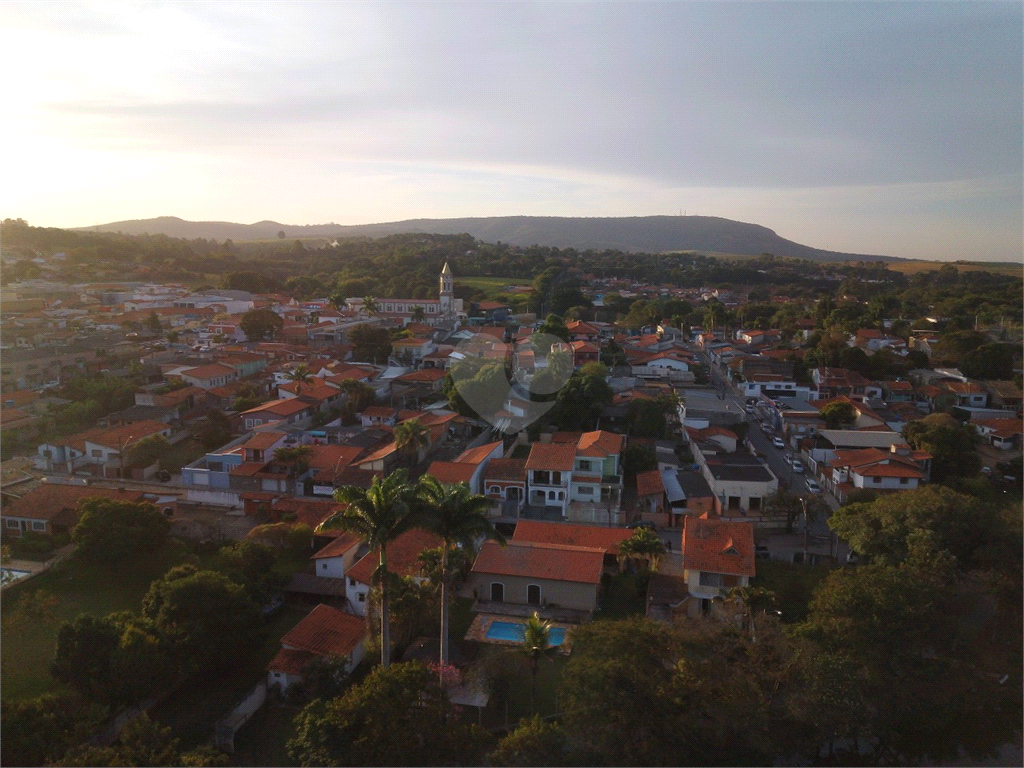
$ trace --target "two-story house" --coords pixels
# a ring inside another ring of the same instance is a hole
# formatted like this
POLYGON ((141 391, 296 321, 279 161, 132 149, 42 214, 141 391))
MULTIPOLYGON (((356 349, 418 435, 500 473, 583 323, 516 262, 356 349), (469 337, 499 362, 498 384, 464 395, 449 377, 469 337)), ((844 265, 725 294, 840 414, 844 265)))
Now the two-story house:
POLYGON ((687 613, 692 616, 710 614, 713 600, 724 597, 730 589, 749 585, 750 579, 755 576, 755 555, 753 529, 753 523, 698 517, 686 517, 682 537, 683 575, 691 599, 687 605, 687 613))

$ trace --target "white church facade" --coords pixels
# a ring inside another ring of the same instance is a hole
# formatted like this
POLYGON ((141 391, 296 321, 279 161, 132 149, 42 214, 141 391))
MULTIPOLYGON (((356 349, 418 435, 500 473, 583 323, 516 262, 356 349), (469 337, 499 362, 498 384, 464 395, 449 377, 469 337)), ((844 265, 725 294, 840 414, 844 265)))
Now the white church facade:
MULTIPOLYGON (((412 322, 422 322, 428 325, 436 325, 466 318, 463 306, 463 300, 454 297, 454 277, 447 261, 439 277, 439 299, 375 298, 376 310, 375 315, 385 320, 406 325, 412 322), (417 317, 417 309, 422 309, 422 320, 417 317)), ((359 312, 364 311, 364 298, 351 297, 346 299, 346 303, 349 308, 359 312)))

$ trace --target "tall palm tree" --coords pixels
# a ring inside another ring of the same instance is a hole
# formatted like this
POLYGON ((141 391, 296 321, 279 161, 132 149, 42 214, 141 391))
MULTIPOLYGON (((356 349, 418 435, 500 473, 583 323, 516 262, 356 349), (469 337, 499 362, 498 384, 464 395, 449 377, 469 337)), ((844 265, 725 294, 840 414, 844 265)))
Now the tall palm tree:
POLYGON ((285 374, 285 377, 296 385, 296 395, 300 394, 303 385, 312 384, 314 376, 306 364, 303 363, 296 366, 285 374))
POLYGON ((445 485, 430 475, 423 475, 419 480, 418 493, 422 511, 420 526, 441 538, 441 603, 440 660, 441 666, 447 664, 449 655, 449 597, 451 576, 448 566, 450 550, 456 546, 471 546, 480 539, 493 539, 505 544, 504 538, 487 518, 488 499, 482 495, 472 494, 467 484, 445 485))
POLYGON ((426 314, 424 308, 421 306, 415 306, 412 312, 412 320, 417 323, 425 321, 426 314))
POLYGON ((643 563, 645 568, 653 572, 657 570, 660 563, 665 554, 665 544, 651 528, 640 527, 635 529, 630 538, 620 543, 618 557, 620 567, 626 560, 637 560, 643 563))
POLYGON ((334 497, 339 502, 347 504, 347 509, 332 514, 316 530, 340 529, 356 534, 371 550, 375 548, 379 550, 379 565, 372 578, 380 593, 381 633, 381 663, 386 669, 390 663, 390 635, 387 586, 387 544, 417 525, 414 505, 416 486, 409 484, 407 471, 400 469, 382 479, 376 476, 368 489, 351 486, 344 486, 335 490, 334 497))
POLYGON ((379 305, 374 297, 369 295, 363 298, 363 308, 368 315, 375 315, 379 313, 379 305))
MULTIPOLYGON (((394 430, 394 437, 396 446, 401 452, 405 452, 409 455, 416 457, 420 448, 426 448, 430 441, 430 429, 417 418, 411 418, 398 424, 394 430)), ((411 460, 409 464, 415 464, 416 460, 411 460)))
POLYGON ((742 587, 733 587, 726 593, 725 600, 741 606, 744 613, 744 618, 750 622, 751 640, 756 642, 755 616, 757 612, 766 613, 770 610, 774 611, 777 603, 777 597, 773 591, 758 587, 744 586, 742 587))
POLYGON ((550 658, 555 649, 550 643, 551 622, 540 618, 538 612, 535 611, 524 624, 524 630, 523 649, 531 660, 532 685, 531 690, 531 713, 535 713, 535 703, 536 679, 539 667, 540 658, 550 658))

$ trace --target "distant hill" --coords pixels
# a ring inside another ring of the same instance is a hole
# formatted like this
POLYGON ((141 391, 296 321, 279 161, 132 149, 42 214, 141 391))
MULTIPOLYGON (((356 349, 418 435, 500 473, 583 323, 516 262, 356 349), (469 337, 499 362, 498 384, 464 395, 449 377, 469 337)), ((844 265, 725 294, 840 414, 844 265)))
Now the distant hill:
POLYGON ((678 251, 748 255, 770 254, 819 261, 875 260, 896 261, 895 257, 834 252, 810 247, 782 238, 766 227, 717 217, 693 216, 660 216, 603 218, 508 216, 502 217, 440 219, 420 219, 364 225, 285 225, 269 220, 246 225, 226 222, 190 222, 174 217, 125 221, 81 228, 77 231, 120 232, 126 234, 162 234, 177 238, 245 241, 273 239, 283 230, 287 239, 318 237, 379 237, 398 233, 468 234, 484 242, 502 242, 520 246, 541 245, 550 247, 656 253, 678 251))

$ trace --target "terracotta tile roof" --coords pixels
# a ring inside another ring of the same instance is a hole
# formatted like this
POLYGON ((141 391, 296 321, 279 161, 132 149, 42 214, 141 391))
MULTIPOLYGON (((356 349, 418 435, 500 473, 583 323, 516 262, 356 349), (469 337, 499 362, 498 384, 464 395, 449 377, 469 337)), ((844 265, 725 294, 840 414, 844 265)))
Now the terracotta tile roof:
POLYGON ((364 449, 358 446, 340 445, 312 445, 310 455, 307 461, 309 467, 316 469, 320 472, 326 473, 325 477, 333 475, 334 471, 351 464, 363 454, 364 449))
MULTIPOLYGON (((296 515, 295 523, 305 524, 314 530, 333 513, 345 509, 345 505, 332 501, 327 501, 300 499, 292 497, 285 497, 278 500, 273 506, 273 512, 288 513, 296 515)), ((344 532, 339 529, 321 531, 317 536, 341 536, 344 532)))
POLYGON ((21 497, 8 502, 3 510, 3 516, 40 520, 48 520, 61 524, 73 524, 78 519, 75 511, 82 500, 95 497, 118 501, 139 502, 144 500, 144 494, 140 491, 121 491, 112 489, 78 485, 74 486, 48 483, 38 486, 21 497))
POLYGON ((490 460, 484 470, 483 477, 484 481, 491 480, 504 480, 525 481, 526 477, 526 460, 505 458, 498 458, 490 460))
POLYGON ((152 420, 146 420, 114 428, 103 430, 92 434, 85 439, 91 442, 111 449, 123 450, 145 438, 169 430, 169 425, 163 422, 152 420))
POLYGON ((261 472, 267 466, 267 462, 259 461, 248 461, 241 464, 232 469, 228 474, 239 477, 251 477, 261 472))
POLYGON ((242 415, 266 412, 281 416, 289 416, 310 408, 310 404, 297 398, 280 400, 273 400, 255 407, 244 412, 242 415))
POLYGON ((920 471, 898 463, 879 463, 855 468, 851 468, 851 471, 864 477, 902 477, 923 479, 924 475, 920 471))
POLYGON ((301 675, 318 656, 310 652, 284 649, 280 649, 268 665, 267 670, 274 672, 280 672, 292 675, 301 675))
POLYGON ((618 553, 619 544, 631 536, 632 532, 624 528, 616 528, 520 519, 517 524, 512 541, 517 541, 598 549, 613 555, 618 553))
POLYGON ((445 378, 447 372, 442 369, 432 368, 427 368, 410 372, 397 377, 396 381, 415 383, 419 382, 430 383, 434 383, 445 378))
POLYGON ((369 406, 362 411, 361 415, 364 416, 371 417, 392 418, 397 414, 397 410, 393 408, 382 406, 369 406))
POLYGON ((261 431, 256 433, 248 440, 239 447, 243 449, 256 450, 267 450, 280 440, 286 436, 286 433, 274 431, 261 431))
POLYGON ((577 454, 590 457, 601 457, 620 454, 624 440, 624 436, 601 430, 584 433, 580 438, 577 449, 577 454))
POLYGON ((381 460, 394 453, 398 450, 397 444, 393 441, 359 460, 358 463, 361 466, 372 462, 381 460))
POLYGON ((320 603, 303 619, 281 638, 281 644, 288 650, 299 650, 325 657, 330 656, 347 657, 365 637, 367 631, 366 620, 320 603))
POLYGON ((452 485, 464 482, 468 484, 477 468, 477 464, 443 461, 433 461, 426 472, 443 484, 452 485))
POLYGON ((214 378, 227 375, 231 375, 235 373, 235 369, 233 367, 219 363, 213 363, 206 365, 197 367, 182 371, 180 375, 202 380, 214 378))
POLYGON ((526 470, 571 471, 574 465, 576 453, 576 445, 572 443, 533 443, 526 465, 526 470))
POLYGON ((311 556, 310 559, 319 559, 337 557, 343 555, 359 545, 361 540, 357 535, 342 530, 339 535, 332 541, 311 556))
MULTIPOLYGON (((388 544, 386 548, 389 571, 402 575, 413 575, 419 572, 420 565, 417 557, 422 551, 440 546, 440 540, 435 535, 419 529, 412 529, 388 544)), ((369 585, 372 575, 379 565, 379 550, 375 549, 359 560, 349 571, 347 577, 369 585)))
POLYGON ((683 563, 685 569, 725 574, 755 576, 753 523, 737 522, 686 516, 682 540, 683 563))
POLYGON ((483 461, 498 447, 503 445, 502 441, 497 441, 466 450, 454 460, 459 463, 467 463, 477 465, 483 461))
POLYGON ((473 573, 513 576, 591 584, 598 584, 601 577, 605 553, 604 549, 539 543, 512 540, 503 547, 496 542, 488 541, 483 544, 472 569, 473 573))
POLYGON ((642 496, 659 495, 664 493, 664 487, 660 470, 652 470, 646 472, 638 473, 636 477, 637 495, 642 496))

